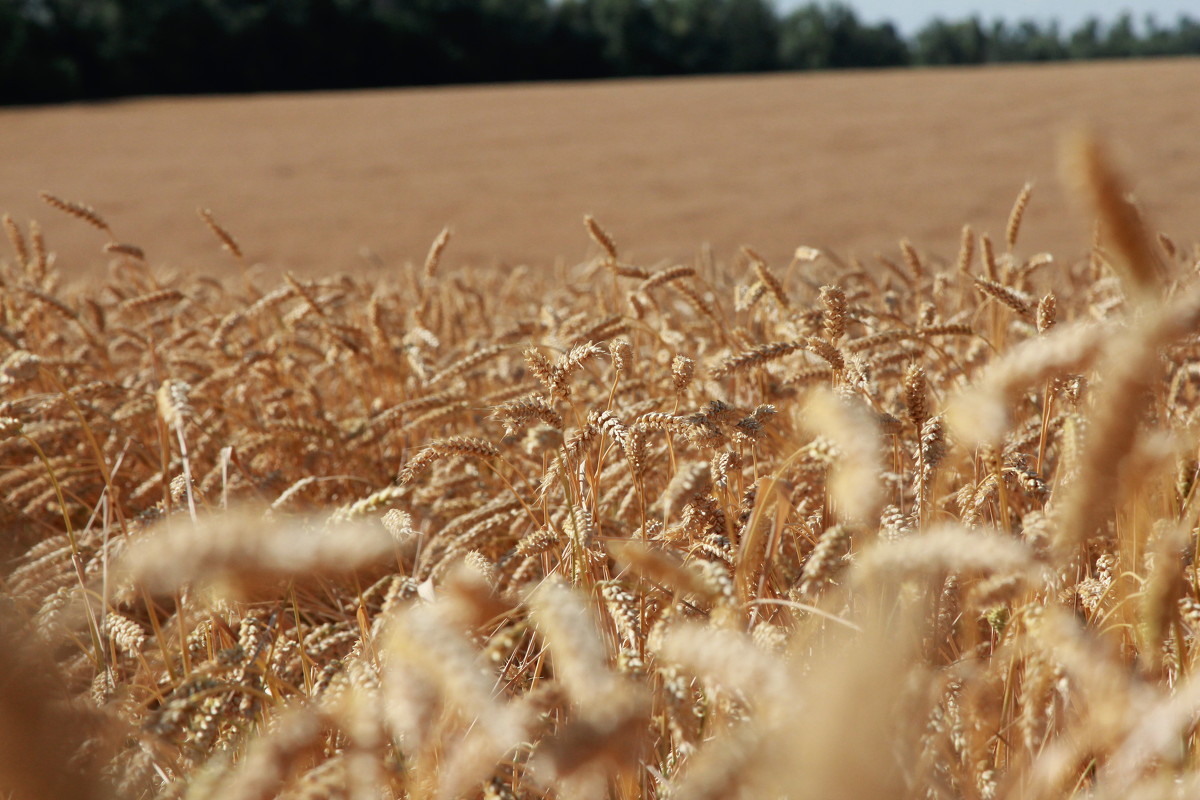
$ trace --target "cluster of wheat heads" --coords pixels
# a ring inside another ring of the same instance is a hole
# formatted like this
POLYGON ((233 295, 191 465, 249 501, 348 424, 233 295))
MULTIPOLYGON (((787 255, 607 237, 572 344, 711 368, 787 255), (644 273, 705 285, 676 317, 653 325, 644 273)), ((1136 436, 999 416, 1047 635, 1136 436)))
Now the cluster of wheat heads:
MULTIPOLYGON (((38 231, 3 219, 12 250, 0 269, 0 519, 6 558, 0 593, 0 791, 14 798, 86 797, 291 798, 1021 798, 1196 797, 1200 585, 1193 565, 1198 514, 1195 414, 1200 403, 1200 254, 1147 235, 1104 159, 1085 141, 1076 170, 1100 220, 1094 246, 1077 260, 1022 253, 1018 233, 1030 190, 1022 191, 1001 241, 965 230, 957 259, 938 261, 903 241, 897 258, 864 265, 802 247, 784 268, 747 249, 731 264, 649 269, 626 262, 610 234, 588 217, 597 257, 567 274, 453 272, 442 263, 449 236, 392 281, 286 279, 278 288, 156 272, 88 206, 45 198, 109 236, 109 278, 65 288, 38 231)), ((238 262, 238 243, 207 213, 203 217, 238 262)))

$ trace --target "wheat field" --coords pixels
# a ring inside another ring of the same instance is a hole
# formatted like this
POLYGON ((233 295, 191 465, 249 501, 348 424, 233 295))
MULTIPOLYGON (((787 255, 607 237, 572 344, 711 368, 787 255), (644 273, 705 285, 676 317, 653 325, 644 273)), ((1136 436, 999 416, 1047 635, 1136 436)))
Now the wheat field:
POLYGON ((725 263, 748 243, 773 264, 786 264, 798 243, 848 254, 893 253, 899 236, 952 258, 962 224, 990 229, 1025 181, 1034 181, 1042 213, 1030 215, 1020 234, 1028 252, 1074 253, 1087 244, 1088 230, 1073 213, 1056 177, 1055 140, 1065 127, 1091 124, 1110 140, 1145 211, 1171 236, 1187 237, 1200 213, 1200 110, 1190 99, 1200 84, 1200 58, 1182 58, 964 68, 830 72, 240 96, 166 97, 0 110, 0 211, 44 222, 67 279, 105 275, 95 229, 45 216, 37 195, 41 189, 97 206, 157 266, 237 274, 195 222, 194 208, 203 204, 234 225, 247 257, 273 283, 287 270, 307 280, 345 271, 387 278, 396 264, 421 256, 442 227, 454 227, 453 263, 481 268, 580 262, 589 256, 578 219, 590 212, 620 235, 623 256, 647 267, 671 265, 706 245, 725 263))
POLYGON ((1097 232, 1086 253, 1026 251, 1022 222, 1053 213, 1027 185, 990 231, 964 228, 958 253, 930 254, 909 240, 867 264, 799 243, 789 263, 772 263, 747 246, 730 262, 645 267, 624 258, 619 232, 588 216, 577 232, 593 256, 556 273, 481 271, 457 261, 448 230, 419 258, 382 279, 285 277, 273 287, 252 272, 230 221, 202 210, 198 221, 243 277, 228 281, 156 268, 91 206, 43 193, 46 214, 66 214, 103 235, 106 277, 72 284, 37 226, 3 217, 10 248, 0 264, 0 474, 4 564, 0 592, 0 793, 13 798, 896 798, 1190 798, 1200 793, 1198 517, 1196 416, 1200 403, 1200 248, 1161 235, 1129 199, 1122 176, 1100 141, 1082 134, 1065 148, 1064 167, 1097 232))

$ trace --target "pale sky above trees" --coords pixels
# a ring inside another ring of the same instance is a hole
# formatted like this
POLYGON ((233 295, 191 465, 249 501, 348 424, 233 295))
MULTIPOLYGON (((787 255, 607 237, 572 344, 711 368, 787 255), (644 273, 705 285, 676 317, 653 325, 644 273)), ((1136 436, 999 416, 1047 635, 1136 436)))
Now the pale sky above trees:
MULTIPOLYGON (((894 21, 903 34, 912 34, 936 15, 948 20, 958 20, 977 14, 986 21, 997 19, 1012 21, 1029 18, 1043 23, 1057 18, 1065 30, 1072 30, 1091 15, 1109 23, 1125 10, 1131 11, 1139 24, 1143 14, 1154 13, 1160 24, 1172 26, 1178 14, 1187 13, 1200 20, 1200 5, 1194 0, 1139 0, 1132 2, 1093 0, 845 0, 846 4, 854 8, 864 22, 894 21)), ((779 7, 786 9, 805 4, 810 0, 777 0, 779 7)))

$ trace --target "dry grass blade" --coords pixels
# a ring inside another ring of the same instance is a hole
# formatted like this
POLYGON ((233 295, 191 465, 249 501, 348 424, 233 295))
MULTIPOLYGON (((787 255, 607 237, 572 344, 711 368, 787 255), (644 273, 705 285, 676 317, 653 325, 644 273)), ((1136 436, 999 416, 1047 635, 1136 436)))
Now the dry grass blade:
POLYGON ((918 253, 911 241, 906 238, 901 240, 900 245, 903 258, 913 278, 918 280, 924 275, 924 266, 918 253))
POLYGON ((1040 587, 1053 577, 1040 566, 1033 551, 1023 542, 1000 534, 971 531, 952 525, 943 525, 895 542, 882 542, 871 548, 858 559, 853 570, 853 579, 861 589, 867 590, 916 578, 949 574, 1017 576, 1029 581, 1032 586, 1040 587))
POLYGON ((511 348, 507 345, 501 344, 495 344, 478 350, 460 359, 429 378, 426 384, 433 386, 468 372, 501 355, 511 348))
POLYGON ((243 258, 243 253, 236 239, 222 226, 215 219, 210 209, 198 208, 196 212, 209 229, 218 239, 230 254, 239 260, 243 258))
POLYGON ((644 294, 652 290, 676 281, 695 276, 695 269, 687 266, 676 266, 657 271, 644 280, 639 287, 638 292, 644 294))
POLYGON ((439 267, 445 249, 450 241, 452 230, 447 227, 440 232, 431 245, 424 263, 422 273, 423 282, 427 284, 433 279, 439 267))
POLYGON ((838 347, 823 339, 816 337, 808 337, 802 341, 802 346, 827 361, 834 370, 842 370, 845 365, 844 356, 838 347))
POLYGON ((1022 316, 1030 318, 1033 308, 1031 301, 1015 290, 994 281, 976 278, 974 282, 978 289, 993 297, 1022 316))
POLYGON ((1140 320, 1132 330, 1113 340, 1105 355, 1104 369, 1105 383, 1102 387, 1084 450, 1079 459, 1080 474, 1062 501, 1059 551, 1062 556, 1101 531, 1102 521, 1118 501, 1123 477, 1121 467, 1136 441, 1143 412, 1161 375, 1162 366, 1157 356, 1161 348, 1181 336, 1193 333, 1200 322, 1200 291, 1193 288, 1166 307, 1159 309, 1155 317, 1140 320))
POLYGON ((928 415, 928 384, 926 371, 916 364, 912 364, 905 373, 905 406, 909 418, 917 428, 923 425, 928 415))
POLYGON ((530 598, 531 609, 539 631, 549 646, 556 673, 577 711, 577 718, 541 750, 534 766, 544 775, 543 782, 561 786, 577 796, 600 798, 610 776, 617 778, 632 771, 642 756, 649 713, 648 699, 640 687, 620 679, 606 668, 607 657, 592 615, 575 592, 558 583, 550 582, 538 588, 530 598))
POLYGON ((760 366, 779 359, 802 348, 797 342, 776 342, 757 346, 744 352, 726 357, 713 371, 714 377, 722 377, 726 375, 735 374, 760 366))
POLYGON ((1008 351, 1004 357, 992 362, 979 378, 952 405, 948 415, 953 428, 964 440, 974 443, 995 442, 1010 426, 1010 410, 1019 394, 1029 387, 1041 385, 1052 377, 1086 369, 1098 356, 1114 334, 1113 329, 1094 323, 1077 323, 1069 326, 1060 326, 1044 336, 1026 341, 1008 351))
POLYGON ((128 257, 138 261, 145 261, 145 254, 141 247, 127 243, 109 242, 104 247, 104 252, 116 255, 120 255, 128 257))
POLYGON ((835 343, 844 336, 847 320, 848 304, 844 290, 840 287, 831 285, 821 286, 820 297, 823 307, 823 318, 822 322, 826 338, 830 343, 835 343))
POLYGON ((1036 317, 1036 325, 1038 332, 1043 334, 1048 332, 1057 323, 1057 299, 1053 293, 1047 293, 1039 302, 1036 317))
POLYGON ((226 588, 242 593, 276 585, 280 581, 342 575, 380 564, 393 557, 393 539, 380 527, 369 525, 346 525, 326 530, 264 520, 261 515, 249 511, 202 518, 194 525, 178 521, 159 527, 133 542, 115 567, 121 580, 156 593, 173 593, 189 583, 226 588))
POLYGON ((880 436, 878 422, 869 410, 855 402, 842 400, 830 392, 822 390, 813 392, 806 403, 803 424, 810 431, 827 437, 836 443, 841 453, 830 484, 830 493, 839 515, 849 521, 869 522, 875 519, 883 499, 879 484, 876 477, 881 470, 880 436))
POLYGON ((1149 234, 1136 208, 1129 199, 1125 185, 1100 140, 1090 133, 1081 131, 1066 140, 1063 146, 1063 169, 1069 183, 1086 201, 1098 220, 1102 235, 1112 244, 1117 256, 1116 266, 1130 290, 1143 299, 1151 300, 1160 296, 1166 282, 1165 270, 1155 251, 1149 234))
POLYGON ((1033 189, 1033 183, 1026 183, 1019 194, 1012 207, 1006 228, 1006 241, 1009 252, 1012 252, 1015 247, 1022 223, 1033 189))
POLYGON ((183 299, 185 295, 179 289, 162 289, 125 300, 121 304, 121 309, 125 311, 134 311, 143 310, 166 303, 173 303, 183 299))
POLYGON ((519 429, 530 424, 535 421, 539 421, 556 429, 561 430, 564 426, 563 417, 540 394, 502 403, 493 410, 493 417, 502 420, 509 433, 514 433, 519 429))
POLYGON ((420 473, 437 461, 454 456, 459 456, 483 460, 489 460, 499 457, 500 451, 494 444, 478 438, 461 436, 432 442, 427 445, 401 469, 398 481, 402 484, 410 482, 420 473))
POLYGON ((711 788, 720 787, 736 796, 778 796, 848 800, 865 797, 904 796, 904 764, 913 762, 921 747, 909 724, 908 713, 921 714, 923 702, 906 701, 904 695, 919 693, 926 679, 913 664, 916 626, 903 615, 888 626, 873 622, 853 633, 830 637, 816 649, 807 681, 788 662, 763 652, 744 634, 691 625, 678 626, 667 635, 662 654, 697 676, 716 694, 724 691, 763 711, 755 716, 755 725, 728 728, 732 735, 716 736, 694 757, 678 789, 689 791, 688 797, 712 797, 711 788), (895 681, 904 675, 906 689, 898 690, 895 681), (794 714, 796 708, 807 709, 803 715, 794 714))
POLYGON ((608 657, 603 647, 594 618, 578 596, 567 586, 554 582, 550 582, 537 589, 529 601, 539 629, 549 646, 554 659, 557 678, 577 703, 595 703, 597 698, 617 696, 621 691, 613 675, 606 668, 608 657))
POLYGON ((780 661, 757 648, 747 634, 731 630, 715 630, 707 626, 680 623, 667 633, 660 651, 662 657, 685 668, 691 673, 710 681, 728 691, 736 692, 753 703, 762 705, 767 714, 778 720, 780 715, 786 714, 786 699, 795 699, 795 687, 791 685, 787 669, 780 661))
POLYGON ((782 283, 769 267, 765 259, 750 247, 743 247, 743 252, 751 262, 755 273, 760 283, 783 309, 788 309, 791 305, 785 289, 782 283))
POLYGON ((970 225, 964 225, 961 233, 960 246, 957 262, 957 272, 964 274, 969 272, 974 253, 974 232, 970 225))
POLYGON ((628 541, 610 544, 609 548, 618 562, 627 565, 637 574, 650 581, 684 595, 695 595, 714 600, 716 588, 711 581, 706 580, 699 572, 689 568, 681 561, 664 551, 647 547, 637 542, 628 541))
POLYGON ((438 784, 436 797, 456 797, 486 777, 504 755, 529 736, 529 720, 522 709, 494 699, 490 681, 477 665, 477 654, 465 636, 455 630, 447 599, 433 605, 405 608, 389 620, 382 644, 386 662, 386 716, 423 768, 432 767, 437 750, 443 750, 447 763, 438 773, 419 777, 438 784), (447 717, 438 727, 431 715, 440 708, 447 717))
POLYGON ((985 233, 980 235, 980 256, 984 272, 985 279, 994 283, 999 278, 997 263, 995 256, 993 244, 989 235, 985 233))
POLYGON ((9 214, 5 213, 1 219, 7 236, 20 265, 23 266, 29 263, 30 259, 30 253, 24 237, 19 227, 9 214))
POLYGON ((618 252, 616 242, 611 236, 598 222, 591 214, 584 216, 584 224, 591 238, 603 249, 607 256, 609 264, 614 265, 618 262, 618 252))
POLYGON ((108 224, 96 209, 84 204, 64 200, 48 192, 43 191, 38 195, 44 202, 53 207, 87 223, 111 236, 112 232, 108 224))

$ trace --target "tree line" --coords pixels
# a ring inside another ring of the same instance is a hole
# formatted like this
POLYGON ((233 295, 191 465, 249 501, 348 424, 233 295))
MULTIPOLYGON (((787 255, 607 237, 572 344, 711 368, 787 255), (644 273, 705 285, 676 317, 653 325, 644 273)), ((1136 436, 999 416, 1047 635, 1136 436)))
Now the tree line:
POLYGON ((504 81, 884 67, 1200 54, 1200 22, 1183 16, 1167 27, 1148 17, 1139 26, 1128 13, 1107 24, 1093 18, 1069 33, 1053 25, 937 19, 907 39, 890 23, 868 24, 842 2, 812 3, 785 12, 769 0, 0 0, 0 103, 50 102, 131 95, 319 89, 504 81))

